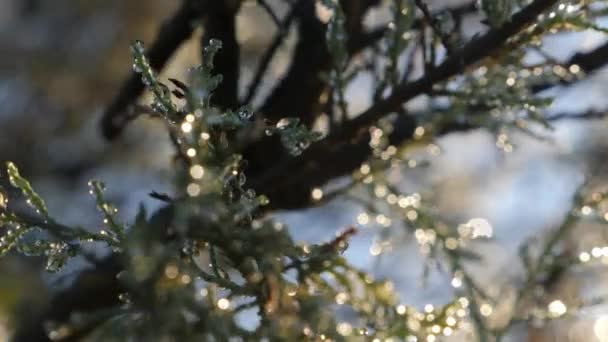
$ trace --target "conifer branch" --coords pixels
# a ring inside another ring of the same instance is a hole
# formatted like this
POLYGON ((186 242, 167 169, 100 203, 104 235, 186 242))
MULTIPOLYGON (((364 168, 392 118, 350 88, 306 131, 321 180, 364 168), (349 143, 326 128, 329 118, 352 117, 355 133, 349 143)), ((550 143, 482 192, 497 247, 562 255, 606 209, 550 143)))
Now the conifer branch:
POLYGON ((352 136, 357 131, 363 129, 389 113, 398 110, 401 105, 415 97, 431 90, 433 85, 446 80, 460 73, 470 66, 491 55, 495 50, 499 48, 510 38, 535 21, 538 16, 555 4, 558 0, 537 0, 515 14, 499 28, 491 29, 483 35, 474 39, 456 51, 443 62, 421 78, 415 81, 402 84, 395 88, 388 98, 381 100, 346 124, 341 134, 347 136, 352 136))
MULTIPOLYGON (((195 27, 194 22, 201 19, 207 5, 207 0, 195 1, 197 0, 183 0, 182 4, 175 14, 162 25, 157 37, 150 49, 148 55, 151 67, 155 70, 160 70, 179 47, 185 41, 190 37, 195 27)), ((118 136, 128 121, 135 117, 129 108, 134 102, 143 92, 145 88, 140 76, 136 72, 132 72, 123 83, 116 96, 108 106, 103 115, 101 125, 103 135, 108 139, 112 139, 118 136)))

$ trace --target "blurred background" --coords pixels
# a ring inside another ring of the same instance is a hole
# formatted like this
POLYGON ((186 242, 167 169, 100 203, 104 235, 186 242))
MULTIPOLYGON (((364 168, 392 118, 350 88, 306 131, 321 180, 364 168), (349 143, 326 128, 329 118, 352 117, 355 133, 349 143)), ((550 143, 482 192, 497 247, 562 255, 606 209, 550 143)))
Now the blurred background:
MULTIPOLYGON (((180 5, 178 1, 146 0, 0 0, 0 161, 14 161, 46 199, 53 216, 68 224, 89 225, 100 222, 93 200, 88 194, 86 184, 91 179, 102 179, 108 186, 109 199, 117 205, 124 219, 132 217, 141 201, 151 210, 159 204, 147 198, 150 191, 171 191, 171 148, 162 124, 142 118, 129 126, 119 139, 110 143, 102 138, 99 128, 100 115, 131 70, 129 44, 136 39, 152 43, 161 23, 180 5)), ((450 134, 435 142, 437 153, 418 152, 430 166, 405 170, 401 176, 403 188, 410 192, 418 192, 433 202, 446 221, 456 224, 476 219, 489 229, 492 239, 474 246, 484 257, 483 262, 470 265, 473 272, 491 295, 509 298, 523 275, 517 249, 523 242, 559 225, 571 206, 571 197, 585 177, 600 188, 605 184, 606 132, 608 128, 604 119, 587 120, 565 119, 555 123, 555 131, 542 131, 543 140, 514 133, 510 138, 514 148, 510 152, 497 147, 494 135, 484 130, 450 134)), ((277 213, 278 217, 289 225, 297 240, 312 242, 326 241, 346 226, 355 224, 361 228, 346 255, 354 263, 378 276, 392 279, 404 302, 423 308, 426 303, 441 305, 453 297, 450 275, 433 271, 426 281, 422 281, 425 262, 414 239, 406 237, 397 239, 379 256, 376 247, 381 224, 362 218, 362 208, 341 197, 324 206, 304 211, 277 213)), ((60 274, 45 274, 38 260, 11 257, 0 260, 0 341, 10 334, 12 313, 23 308, 23 302, 31 309, 43 303, 53 291, 70 281, 70 276, 86 265, 73 262, 60 274)), ((600 303, 544 326, 516 325, 510 341, 608 341, 608 307, 600 303)), ((238 19, 238 39, 241 44, 242 84, 247 84, 260 55, 272 39, 274 25, 258 5, 246 1, 238 19)), ((593 109, 603 112, 608 106, 606 69, 600 69, 583 81, 549 90, 557 98, 547 114, 580 113, 593 109)), ((595 298, 607 295, 608 273, 601 262, 592 266, 576 268, 552 288, 558 298, 595 298)), ((577 52, 588 51, 604 43, 606 39, 601 33, 577 32, 549 37, 544 43, 544 50, 556 59, 565 60, 577 52)), ((161 76, 182 79, 187 67, 198 62, 200 31, 171 60, 161 76)), ((608 244, 608 235, 595 227, 584 225, 578 228, 571 243, 573 250, 588 250, 608 244)), ((354 80, 347 92, 351 112, 360 112, 370 104, 371 80, 364 75, 354 80)), ((260 100, 286 68, 295 37, 293 31, 272 64, 256 102, 260 100)), ((383 23, 387 15, 378 9, 369 15, 368 23, 383 23)), ((433 9, 460 4, 460 0, 444 1, 429 1, 433 9)), ((471 17, 467 22, 472 34, 479 29, 479 18, 471 17)), ((419 98, 411 103, 412 108, 425 106, 425 98, 419 98)), ((491 318, 498 323, 502 314, 497 306, 491 318)), ((273 1, 280 11, 282 1, 273 1)))

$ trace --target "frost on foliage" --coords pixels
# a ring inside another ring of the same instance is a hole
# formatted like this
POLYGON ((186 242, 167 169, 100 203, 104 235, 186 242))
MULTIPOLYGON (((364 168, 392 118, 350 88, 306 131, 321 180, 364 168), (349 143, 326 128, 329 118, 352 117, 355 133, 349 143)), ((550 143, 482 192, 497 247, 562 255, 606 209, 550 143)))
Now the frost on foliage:
POLYGON ((131 48, 134 60, 133 65, 133 70, 141 75, 141 81, 154 93, 154 100, 152 106, 154 110, 168 118, 172 119, 177 111, 175 106, 172 101, 172 97, 171 92, 168 86, 158 81, 156 74, 145 57, 145 53, 144 44, 140 41, 136 41, 131 48))
POLYGON ((22 192, 26 199, 27 204, 34 208, 35 210, 46 218, 48 218, 48 211, 46 205, 44 201, 32 188, 29 182, 24 178, 20 174, 18 169, 13 162, 9 162, 7 165, 7 173, 9 177, 9 180, 12 186, 18 189, 22 192))
POLYGON ((220 113, 216 111, 209 115, 207 122, 210 127, 214 127, 223 129, 234 130, 242 128, 250 124, 253 118, 253 111, 248 107, 241 107, 237 111, 227 110, 224 112, 220 113))
POLYGON ((326 40, 328 49, 331 56, 333 66, 328 76, 328 80, 334 93, 334 102, 337 104, 342 120, 347 116, 347 106, 345 98, 345 91, 347 80, 344 75, 348 64, 348 53, 347 44, 348 38, 346 30, 346 19, 345 14, 340 4, 337 0, 323 0, 322 3, 334 12, 329 21, 326 33, 326 40))
MULTIPOLYGON (((322 338, 342 339, 335 316, 336 304, 352 312, 358 318, 347 325, 359 336, 413 336, 417 333, 404 324, 400 315, 409 316, 425 327, 431 320, 423 321, 413 308, 396 309, 397 300, 390 283, 376 280, 350 266, 341 255, 355 230, 350 228, 329 242, 312 246, 294 244, 287 230, 279 223, 260 215, 259 209, 268 203, 268 199, 247 187, 245 161, 238 155, 231 139, 235 131, 246 129, 252 118, 252 110, 220 111, 209 100, 221 77, 212 74, 213 56, 221 44, 212 41, 204 50, 203 64, 191 70, 190 85, 170 80, 178 89, 172 92, 157 80, 144 55, 141 43, 133 47, 136 68, 154 95, 154 109, 166 119, 181 164, 175 167, 176 194, 161 196, 167 205, 150 215, 142 208, 130 226, 118 222, 115 208, 104 197, 105 185, 97 181, 90 182, 90 191, 103 218, 104 227, 96 233, 76 227, 65 226, 50 218, 43 202, 13 164, 8 165, 11 182, 20 189, 42 218, 24 215, 6 208, 6 195, 2 194, 2 227, 13 230, 5 231, 3 245, 27 255, 43 255, 48 258, 47 269, 55 272, 73 255, 87 256, 82 246, 89 242, 104 242, 121 263, 122 271, 115 275, 125 291, 118 296, 122 304, 103 313, 103 322, 90 336, 102 340, 125 339, 154 340, 168 336, 180 340, 226 340, 232 336, 253 341, 265 337, 275 340, 316 340, 322 338), (237 324, 236 314, 253 307, 261 319, 254 331, 245 330, 237 324), (175 104, 173 96, 185 99, 185 104, 175 104), (26 236, 20 232, 27 230, 37 234, 26 236)), ((267 130, 267 134, 278 134, 290 153, 298 154, 321 137, 320 133, 311 132, 296 119, 284 119, 267 130)), ((70 331, 78 331, 83 319, 65 322, 70 331)))
MULTIPOLYGON (((0 227, 4 228, 0 242, 0 255, 4 255, 14 250, 22 254, 30 256, 42 256, 47 258, 46 269, 52 272, 58 271, 67 263, 69 259, 83 252, 83 244, 96 241, 104 242, 116 245, 120 243, 119 239, 110 240, 103 230, 98 233, 92 233, 80 227, 69 227, 61 224, 51 217, 45 203, 27 180, 22 177, 18 169, 13 163, 9 162, 6 167, 9 180, 12 186, 21 191, 26 203, 35 210, 36 216, 11 210, 14 209, 7 206, 8 200, 7 196, 4 192, 0 192, 2 203, 0 207, 0 227)), ((109 208, 109 204, 105 203, 105 208, 109 208)))
POLYGON ((200 66, 195 67, 189 70, 189 85, 187 94, 189 103, 194 105, 191 107, 197 107, 210 106, 209 102, 213 91, 218 87, 222 80, 222 75, 216 75, 212 74, 213 66, 213 59, 222 46, 221 40, 212 39, 207 46, 204 47, 203 62, 200 66))
MULTIPOLYGON (((329 241, 315 245, 296 244, 284 226, 262 212, 269 199, 249 188, 239 138, 251 128, 254 115, 250 107, 228 110, 213 107, 213 93, 223 78, 214 72, 214 58, 222 43, 213 39, 203 49, 202 64, 190 69, 186 82, 173 79, 166 85, 159 81, 146 58, 142 42, 133 44, 134 69, 153 96, 151 107, 166 123, 176 154, 174 171, 175 189, 171 194, 153 194, 165 206, 150 214, 142 207, 136 217, 126 223, 119 222, 115 207, 105 199, 105 184, 92 180, 90 190, 104 222, 99 230, 65 226, 50 217, 45 204, 12 163, 8 169, 11 184, 19 189, 37 215, 21 214, 0 188, 0 254, 14 252, 48 257, 47 268, 55 272, 74 255, 86 256, 86 243, 102 241, 120 264, 120 272, 115 276, 124 292, 116 295, 122 304, 64 323, 69 332, 78 330, 84 322, 96 327, 89 337, 99 340, 275 340, 279 341, 364 340, 431 341, 460 330, 474 330, 480 340, 501 333, 487 325, 488 297, 466 270, 469 262, 481 259, 467 247, 491 236, 491 230, 481 229, 470 221, 457 226, 444 222, 420 194, 405 194, 389 180, 387 171, 405 162, 411 169, 422 164, 408 161, 409 142, 400 146, 390 145, 391 119, 382 120, 370 128, 371 159, 362 164, 349 187, 369 194, 361 203, 367 210, 356 218, 363 225, 374 222, 395 232, 395 221, 419 244, 420 251, 429 258, 427 274, 435 264, 451 275, 455 298, 439 308, 429 304, 423 312, 399 302, 392 283, 375 278, 352 267, 342 255, 356 229, 350 227, 329 241), (260 320, 249 330, 239 325, 238 315, 252 311, 260 320)), ((550 102, 530 91, 533 84, 566 79, 576 72, 558 65, 522 66, 523 48, 541 34, 565 22, 578 27, 589 27, 582 18, 568 15, 566 7, 554 16, 542 19, 508 41, 504 56, 497 54, 469 69, 462 75, 433 86, 428 95, 445 97, 428 114, 411 116, 417 121, 413 139, 420 143, 422 137, 432 139, 436 130, 460 124, 501 130, 512 125, 524 130, 530 121, 549 127, 539 111, 550 102)), ((392 0, 392 22, 386 34, 381 66, 377 71, 379 82, 377 95, 403 81, 398 62, 407 48, 418 39, 410 33, 417 11, 412 0, 392 0)), ((542 242, 540 255, 521 252, 529 275, 519 297, 518 309, 527 307, 521 298, 529 296, 554 264, 559 244, 582 214, 599 209, 601 203, 576 201, 574 210, 547 242, 542 242)), ((339 107, 344 107, 343 94, 348 64, 344 13, 337 0, 323 0, 323 4, 333 10, 326 37, 333 64, 328 80, 339 107)), ((296 118, 286 118, 264 128, 267 135, 277 135, 290 154, 298 155, 323 136, 311 131, 296 118)), ((505 1, 482 1, 483 8, 493 26, 503 24, 513 10, 505 1)), ((522 317, 511 317, 512 322, 534 319, 526 309, 522 317)), ((369 249, 374 256, 383 252, 383 244, 369 249)))
POLYGON ((95 198, 97 209, 104 215, 103 221, 104 225, 108 227, 109 230, 103 230, 99 233, 107 237, 107 241, 114 245, 118 245, 125 235, 125 227, 116 221, 116 215, 119 210, 106 200, 104 196, 105 184, 99 181, 89 181, 90 192, 95 198))
POLYGON ((487 17, 489 24, 493 27, 497 27, 501 26, 504 22, 508 20, 511 14, 513 7, 514 1, 510 0, 481 0, 481 6, 487 17))
POLYGON ((386 49, 386 54, 387 58, 385 70, 384 81, 381 88, 376 91, 380 93, 385 89, 383 88, 388 83, 392 86, 396 86, 399 81, 398 66, 399 68, 399 58, 412 41, 413 37, 410 31, 415 19, 415 3, 411 0, 395 0, 391 2, 392 20, 386 33, 385 38, 387 42, 386 49))
POLYGON ((283 144, 292 155, 299 155, 313 143, 323 139, 323 134, 319 132, 310 131, 304 126, 300 124, 300 120, 297 118, 283 118, 273 127, 266 128, 266 134, 269 135, 279 134, 283 144))

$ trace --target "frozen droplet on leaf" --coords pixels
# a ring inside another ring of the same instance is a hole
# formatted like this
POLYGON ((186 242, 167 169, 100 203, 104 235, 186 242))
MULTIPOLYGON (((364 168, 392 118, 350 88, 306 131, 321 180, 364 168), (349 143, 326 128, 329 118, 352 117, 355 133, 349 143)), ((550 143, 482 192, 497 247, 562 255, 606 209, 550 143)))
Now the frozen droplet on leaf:
POLYGON ((254 190, 252 189, 248 189, 245 193, 245 197, 251 200, 255 198, 256 194, 254 190))
POLYGON ((131 298, 129 294, 127 293, 121 293, 120 295, 119 293, 118 299, 122 302, 126 304, 132 303, 131 302, 131 298))
POLYGON ((268 205, 270 201, 269 201, 268 197, 262 195, 258 197, 258 201, 260 205, 268 205))
POLYGON ((0 188, 0 208, 5 209, 6 209, 8 201, 8 197, 2 188, 1 186, 0 188))
POLYGON ((238 182, 240 186, 244 186, 246 182, 246 178, 245 174, 241 172, 238 177, 238 182))
POLYGON ((243 108, 238 111, 238 115, 241 119, 245 120, 249 120, 253 115, 253 112, 248 109, 244 108, 243 108))
POLYGON ((299 123, 299 119, 295 118, 283 118, 279 120, 275 126, 277 129, 282 130, 283 130, 290 126, 294 126, 298 124, 299 123))
POLYGON ((209 44, 206 48, 210 49, 214 49, 217 50, 222 48, 222 41, 218 39, 211 39, 209 40, 209 44))
POLYGON ((307 149, 310 145, 310 141, 306 140, 305 140, 303 141, 302 141, 298 143, 298 147, 301 149, 307 149))
POLYGON ((135 54, 144 54, 144 46, 143 42, 139 40, 135 40, 131 47, 132 52, 135 54))

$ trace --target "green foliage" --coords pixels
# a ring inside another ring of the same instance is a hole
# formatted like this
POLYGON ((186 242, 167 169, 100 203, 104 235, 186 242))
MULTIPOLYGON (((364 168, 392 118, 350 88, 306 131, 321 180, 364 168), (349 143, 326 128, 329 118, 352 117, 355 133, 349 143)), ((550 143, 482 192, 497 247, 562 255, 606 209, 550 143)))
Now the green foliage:
POLYGON ((177 110, 171 99, 171 93, 168 86, 158 81, 155 73, 144 56, 144 46, 141 41, 137 41, 132 45, 131 49, 134 59, 133 70, 141 75, 142 82, 153 92, 155 100, 152 105, 154 110, 169 119, 173 119, 176 114, 177 110))
POLYGON ((266 128, 266 134, 271 135, 276 134, 280 135, 283 144, 292 155, 298 155, 300 154, 313 143, 323 139, 323 134, 309 131, 306 127, 300 124, 300 120, 297 118, 289 118, 285 119, 282 119, 273 127, 266 128))
POLYGON ((44 201, 32 188, 29 182, 21 176, 17 167, 10 161, 7 165, 7 173, 9 177, 9 180, 12 186, 21 190, 26 199, 27 204, 33 207, 37 212, 47 219, 49 218, 48 210, 44 201))
MULTIPOLYGON (((373 280, 370 276, 351 267, 341 255, 355 229, 349 229, 327 243, 311 246, 295 245, 284 226, 257 213, 269 200, 247 188, 241 157, 233 153, 228 134, 246 128, 252 114, 247 110, 221 112, 210 105, 209 99, 220 77, 212 75, 212 57, 220 43, 212 42, 206 49, 203 65, 192 69, 191 84, 174 83, 189 95, 182 109, 172 101, 170 90, 159 82, 143 54, 142 43, 136 43, 133 48, 136 65, 154 96, 155 109, 167 120, 179 154, 185 155, 176 171, 177 197, 149 217, 143 207, 130 226, 118 222, 115 207, 104 198, 104 183, 93 181, 89 184, 106 229, 93 233, 81 228, 64 226, 51 219, 44 203, 12 163, 8 168, 11 183, 22 191, 41 219, 9 209, 2 209, 2 227, 14 227, 3 239, 3 254, 14 248, 25 255, 43 255, 48 258, 47 269, 56 271, 75 255, 88 257, 84 244, 97 241, 105 242, 119 259, 124 270, 117 275, 125 291, 120 296, 123 305, 65 323, 72 334, 93 324, 99 326, 89 335, 96 340, 153 339, 195 340, 204 339, 225 340, 239 336, 246 339, 314 340, 324 337, 339 340, 350 334, 384 337, 416 335, 415 331, 402 323, 402 315, 412 315, 420 324, 429 325, 411 309, 396 308, 397 300, 390 283, 373 280), (239 326, 237 316, 247 310, 254 310, 260 318, 256 328, 250 331, 239 326), (350 322, 337 322, 334 316, 336 302, 344 310, 348 308, 358 318, 350 322)), ((299 154, 322 135, 310 132, 295 119, 283 119, 276 126, 267 128, 268 134, 278 134, 290 153, 299 154)), ((65 325, 59 325, 50 331, 51 336, 61 336, 66 332, 65 325)))

